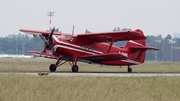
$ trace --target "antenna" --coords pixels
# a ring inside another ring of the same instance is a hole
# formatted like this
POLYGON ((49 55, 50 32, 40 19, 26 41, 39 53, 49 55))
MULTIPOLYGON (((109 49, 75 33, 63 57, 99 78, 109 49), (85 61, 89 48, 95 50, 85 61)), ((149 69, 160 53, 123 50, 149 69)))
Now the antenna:
POLYGON ((52 11, 48 12, 47 14, 49 17, 49 28, 51 32, 51 15, 52 17, 55 12, 50 12, 52 11))
POLYGON ((73 24, 72 35, 74 35, 74 26, 73 24))

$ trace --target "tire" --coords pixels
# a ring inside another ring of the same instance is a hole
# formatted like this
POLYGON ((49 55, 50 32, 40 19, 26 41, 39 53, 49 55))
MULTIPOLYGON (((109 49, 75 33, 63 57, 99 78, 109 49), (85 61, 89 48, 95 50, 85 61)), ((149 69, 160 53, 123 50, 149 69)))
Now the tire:
POLYGON ((49 69, 51 72, 55 72, 56 70, 56 66, 53 64, 52 63, 49 67, 49 69))
POLYGON ((132 71, 132 69, 130 68, 128 68, 128 72, 131 73, 132 71))
POLYGON ((73 65, 72 68, 72 72, 78 72, 79 68, 77 65, 73 65))

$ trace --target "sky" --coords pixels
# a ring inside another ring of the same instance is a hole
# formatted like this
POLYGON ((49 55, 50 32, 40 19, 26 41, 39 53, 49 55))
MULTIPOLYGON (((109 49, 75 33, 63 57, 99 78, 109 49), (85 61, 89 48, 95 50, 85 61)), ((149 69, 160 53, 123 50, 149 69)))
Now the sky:
POLYGON ((125 28, 129 28, 133 30, 137 29, 141 29, 145 35, 157 35, 161 34, 164 37, 170 34, 176 33, 180 33, 180 0, 0 0, 0 10, 1 14, 0 19, 0 37, 8 36, 10 34, 18 34, 20 29, 46 30, 50 28, 49 20, 49 16, 46 14, 51 11, 55 12, 51 19, 51 27, 55 26, 57 28, 62 32, 67 33, 72 33, 72 26, 75 25, 75 34, 85 33, 86 28, 92 32, 97 32, 112 31, 116 27, 125 28))

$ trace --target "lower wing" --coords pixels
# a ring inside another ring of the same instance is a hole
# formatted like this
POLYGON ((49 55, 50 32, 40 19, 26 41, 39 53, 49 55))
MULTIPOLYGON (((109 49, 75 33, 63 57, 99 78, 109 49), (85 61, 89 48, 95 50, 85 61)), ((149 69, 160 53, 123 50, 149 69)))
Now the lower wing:
POLYGON ((38 51, 29 51, 30 54, 36 55, 40 57, 50 58, 53 59, 57 59, 59 57, 52 55, 54 54, 48 53, 46 53, 38 51))
POLYGON ((110 54, 105 54, 91 55, 80 56, 79 58, 90 61, 96 63, 98 63, 108 61, 118 60, 122 60, 127 59, 127 57, 117 53, 108 53, 110 54))

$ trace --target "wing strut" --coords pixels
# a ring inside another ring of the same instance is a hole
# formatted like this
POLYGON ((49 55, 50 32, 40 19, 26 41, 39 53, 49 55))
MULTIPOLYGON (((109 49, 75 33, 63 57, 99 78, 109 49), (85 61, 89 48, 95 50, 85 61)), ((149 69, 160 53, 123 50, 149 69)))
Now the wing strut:
POLYGON ((109 53, 111 49, 112 45, 114 41, 114 38, 113 38, 108 49, 107 53, 109 53))

